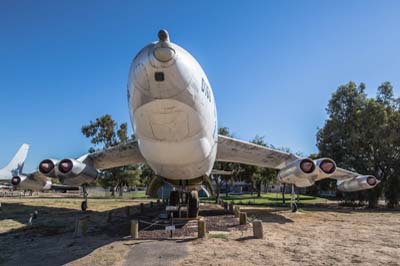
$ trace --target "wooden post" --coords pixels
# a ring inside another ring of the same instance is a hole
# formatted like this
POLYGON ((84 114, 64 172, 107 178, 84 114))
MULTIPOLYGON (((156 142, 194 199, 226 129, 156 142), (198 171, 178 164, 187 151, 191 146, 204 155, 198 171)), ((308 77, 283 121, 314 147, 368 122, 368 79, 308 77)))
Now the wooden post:
POLYGON ((263 239, 264 238, 262 222, 260 220, 256 220, 254 221, 253 222, 253 234, 254 238, 261 239, 263 239))
POLYGON ((139 238, 139 224, 138 220, 132 220, 131 223, 131 236, 132 238, 137 239, 139 238))
POLYGON ((205 238, 206 236, 206 224, 205 220, 201 219, 199 219, 198 222, 198 238, 205 238))
POLYGON ((247 222, 247 213, 245 212, 240 212, 240 225, 245 225, 247 222))
POLYGON ((78 219, 77 219, 75 227, 74 236, 76 237, 80 237, 84 236, 87 232, 88 228, 88 223, 89 217, 87 216, 83 217, 82 217, 78 219))
POLYGON ((143 214, 144 212, 144 205, 142 202, 140 205, 140 213, 143 214))
POLYGON ((229 213, 233 214, 234 212, 234 204, 233 203, 229 203, 229 213))
POLYGON ((240 208, 240 206, 235 206, 234 211, 236 219, 237 218, 239 218, 240 208))

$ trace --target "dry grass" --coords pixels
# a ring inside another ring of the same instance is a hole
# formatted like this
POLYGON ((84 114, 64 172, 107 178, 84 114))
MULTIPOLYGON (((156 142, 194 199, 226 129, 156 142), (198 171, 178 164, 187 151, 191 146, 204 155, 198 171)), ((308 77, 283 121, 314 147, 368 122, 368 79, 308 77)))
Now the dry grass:
POLYGON ((263 221, 265 239, 252 239, 252 227, 242 230, 232 230, 227 233, 212 232, 207 239, 191 239, 172 241, 137 241, 124 238, 129 234, 129 226, 124 207, 137 205, 145 200, 113 199, 93 199, 89 201, 90 212, 86 213, 90 218, 89 234, 83 238, 73 238, 75 220, 83 215, 79 210, 81 199, 72 197, 62 198, 56 196, 47 198, 1 199, 4 208, 0 213, 0 265, 103 265, 166 265, 324 265, 400 265, 400 212, 354 210, 329 206, 325 208, 306 208, 295 214, 283 208, 244 207, 240 209, 247 212, 250 219, 259 219, 263 221), (26 225, 30 215, 34 210, 38 210, 39 214, 33 225, 26 225), (109 225, 106 221, 109 210, 113 210, 114 221, 109 225), (175 250, 181 250, 180 256, 170 256, 175 250), (166 250, 171 253, 165 254, 166 250))

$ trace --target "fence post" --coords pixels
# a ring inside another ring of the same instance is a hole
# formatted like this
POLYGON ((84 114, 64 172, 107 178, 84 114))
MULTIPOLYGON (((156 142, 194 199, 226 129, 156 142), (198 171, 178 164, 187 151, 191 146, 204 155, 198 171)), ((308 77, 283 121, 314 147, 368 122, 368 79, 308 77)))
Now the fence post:
POLYGON ((256 220, 254 221, 253 222, 253 234, 254 238, 261 239, 263 239, 264 238, 262 222, 260 220, 256 220))
POLYGON ((237 218, 239 218, 240 208, 240 206, 235 206, 234 211, 236 219, 237 218))
POLYGON ((198 238, 205 238, 206 236, 206 224, 205 220, 201 219, 199 219, 198 222, 198 238))
POLYGON ((139 237, 139 224, 138 220, 132 220, 131 223, 131 237, 135 239, 138 239, 139 237))
POLYGON ((234 205, 231 201, 231 203, 229 203, 228 207, 229 205, 229 213, 233 214, 234 212, 234 205))
POLYGON ((247 222, 247 213, 245 212, 240 212, 240 225, 245 225, 247 222))

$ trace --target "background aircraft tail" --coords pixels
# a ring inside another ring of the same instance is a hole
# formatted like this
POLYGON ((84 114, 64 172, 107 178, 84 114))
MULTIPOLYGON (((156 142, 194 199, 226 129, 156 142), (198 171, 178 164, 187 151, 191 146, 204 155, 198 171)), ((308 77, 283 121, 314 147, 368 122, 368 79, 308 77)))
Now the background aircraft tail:
POLYGON ((29 149, 29 145, 27 144, 23 144, 19 149, 7 166, 3 169, 13 172, 14 175, 18 175, 22 173, 23 168, 25 160, 27 156, 29 149))

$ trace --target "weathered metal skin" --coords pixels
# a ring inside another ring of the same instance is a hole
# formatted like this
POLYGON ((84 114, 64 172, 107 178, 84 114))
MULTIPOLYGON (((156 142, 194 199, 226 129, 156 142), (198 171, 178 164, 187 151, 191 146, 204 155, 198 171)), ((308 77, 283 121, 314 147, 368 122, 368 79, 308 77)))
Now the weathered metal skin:
POLYGON ((315 166, 314 164, 312 172, 308 173, 306 173, 301 169, 300 165, 303 160, 309 160, 311 163, 312 161, 308 159, 298 159, 289 164, 280 170, 278 174, 278 180, 280 180, 280 182, 290 184, 294 184, 298 187, 307 187, 313 185, 318 176, 319 172, 315 166))
POLYGON ((25 190, 40 191, 47 190, 51 189, 52 184, 51 180, 50 180, 46 177, 37 173, 32 173, 34 174, 22 175, 21 175, 13 177, 11 182, 17 190, 25 190))
POLYGON ((367 176, 358 176, 354 178, 348 180, 344 180, 338 183, 337 187, 340 191, 345 192, 351 192, 369 189, 373 188, 380 182, 374 176, 370 176, 366 175, 367 176))
POLYGON ((57 164, 56 171, 56 175, 59 179, 62 184, 73 186, 78 186, 83 184, 87 184, 95 182, 98 176, 98 171, 93 166, 93 164, 89 163, 84 163, 78 160, 72 159, 64 159, 57 164), (62 172, 60 168, 61 162, 68 160, 72 163, 71 169, 67 172, 62 172))
POLYGON ((154 171, 158 175, 171 180, 189 180, 210 174, 215 160, 217 149, 217 118, 214 98, 211 87, 206 76, 199 63, 183 48, 169 41, 169 37, 148 45, 136 55, 131 65, 128 82, 128 100, 131 119, 137 139, 140 152, 146 161, 154 171))

